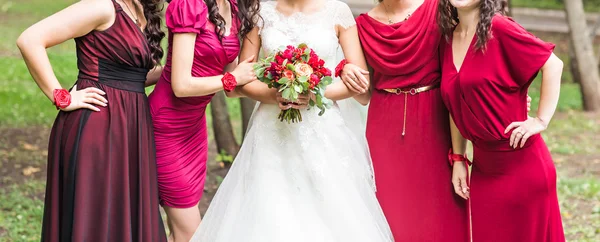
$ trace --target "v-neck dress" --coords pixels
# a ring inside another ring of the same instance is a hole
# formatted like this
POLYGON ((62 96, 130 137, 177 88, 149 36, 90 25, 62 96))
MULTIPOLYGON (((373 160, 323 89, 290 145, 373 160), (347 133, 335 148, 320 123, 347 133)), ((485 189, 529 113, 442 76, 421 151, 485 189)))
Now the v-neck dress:
POLYGON ((441 45, 442 61, 442 96, 461 134, 473 143, 474 153, 471 186, 472 229, 473 241, 499 242, 512 241, 536 242, 541 241, 565 241, 560 214, 556 188, 556 171, 549 151, 541 135, 535 135, 528 139, 523 148, 512 149, 509 144, 510 132, 504 135, 504 130, 511 122, 527 120, 526 100, 529 86, 553 52, 554 45, 543 41, 530 34, 511 19, 497 14, 493 19, 491 30, 492 38, 488 41, 485 51, 475 49, 474 44, 477 39, 475 35, 459 71, 453 63, 452 42, 446 42, 441 45))
POLYGON ((391 228, 396 241, 429 241, 468 242, 468 222, 466 202, 455 194, 450 183, 452 171, 447 161, 448 151, 451 147, 448 112, 442 101, 439 88, 408 96, 389 93, 383 89, 401 88, 405 90, 427 86, 436 86, 440 84, 439 44, 442 38, 437 26, 436 19, 438 0, 426 0, 406 21, 389 25, 382 23, 366 14, 361 15, 356 19, 360 39, 368 63, 371 68, 373 90, 368 112, 366 134, 374 168, 378 199, 391 228), (406 133, 402 135, 404 121, 406 125, 406 133))
POLYGON ((94 31, 75 39, 77 55, 77 67, 79 71, 76 84, 78 90, 93 87, 103 90, 108 103, 106 107, 98 106, 99 113, 83 108, 68 112, 60 111, 54 123, 50 137, 45 201, 41 241, 50 242, 86 241, 91 242, 121 241, 126 242, 166 242, 167 240, 159 209, 153 131, 148 100, 144 90, 147 72, 154 66, 145 36, 139 28, 114 0, 115 20, 111 27, 103 31, 94 31))
POLYGON ((195 206, 201 198, 203 191, 205 178, 208 146, 207 127, 205 114, 207 106, 211 100, 213 95, 179 98, 174 95, 171 85, 171 70, 173 42, 173 35, 180 33, 193 33, 197 34, 194 51, 194 58, 191 73, 193 77, 208 77, 223 74, 225 66, 234 61, 238 55, 240 48, 240 43, 237 34, 239 24, 236 17, 238 9, 235 0, 230 0, 234 20, 229 35, 225 36, 220 40, 212 23, 208 19, 208 10, 203 0, 172 0, 166 11, 166 22, 169 32, 167 61, 161 77, 152 93, 149 97, 154 126, 157 155, 158 182, 161 202, 164 206, 180 208, 186 208, 195 206))

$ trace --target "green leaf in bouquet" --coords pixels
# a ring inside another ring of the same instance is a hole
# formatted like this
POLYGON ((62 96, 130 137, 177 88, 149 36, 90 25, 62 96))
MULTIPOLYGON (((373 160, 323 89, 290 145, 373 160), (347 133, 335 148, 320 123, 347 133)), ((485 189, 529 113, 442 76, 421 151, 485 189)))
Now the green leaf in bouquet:
POLYGON ((308 47, 306 43, 302 43, 298 45, 298 48, 307 48, 308 47))
POLYGON ((310 56, 311 50, 310 48, 306 48, 304 51, 304 55, 309 56, 310 56))
POLYGON ((293 100, 293 96, 292 96, 294 92, 289 88, 287 88, 283 90, 282 95, 283 98, 289 100, 293 100))
POLYGON ((302 83, 306 83, 308 81, 309 77, 307 76, 300 76, 298 79, 299 82, 302 83))
POLYGON ((303 88, 303 92, 308 90, 309 88, 309 83, 307 82, 300 82, 300 84, 303 88))
POLYGON ((312 106, 310 107, 315 106, 316 103, 315 102, 313 99, 310 99, 309 102, 309 106, 312 106))
POLYGON ((294 91, 298 93, 302 93, 303 92, 302 87, 300 84, 296 84, 295 86, 294 84, 294 91))
POLYGON ((323 105, 322 101, 322 97, 319 93, 319 95, 316 95, 315 98, 316 104, 317 106, 321 106, 323 105))
POLYGON ((326 108, 321 106, 319 106, 318 107, 320 110, 321 111, 317 114, 320 116, 322 116, 325 112, 326 108))
POLYGON ((320 84, 322 83, 324 85, 329 85, 331 84, 333 80, 331 76, 325 76, 321 79, 320 84))
POLYGON ((282 77, 277 83, 281 84, 285 84, 289 82, 290 80, 286 77, 282 77))
POLYGON ((295 71, 295 68, 293 64, 289 63, 285 65, 287 66, 286 67, 288 70, 295 71))
MULTIPOLYGON (((292 91, 292 99, 290 99, 288 100, 295 101, 298 99, 299 95, 299 93, 294 91, 292 91)), ((290 90, 292 89, 287 89, 290 90)))

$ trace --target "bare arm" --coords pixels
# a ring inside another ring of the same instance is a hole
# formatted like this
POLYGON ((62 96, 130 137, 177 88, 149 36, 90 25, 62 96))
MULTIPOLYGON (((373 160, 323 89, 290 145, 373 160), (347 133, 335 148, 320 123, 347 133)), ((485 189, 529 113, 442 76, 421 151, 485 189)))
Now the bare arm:
MULTIPOLYGON (((219 91, 223 90, 223 85, 221 80, 223 75, 212 76, 208 77, 192 77, 192 68, 195 50, 194 51, 197 34, 193 33, 176 33, 173 38, 172 55, 172 65, 171 82, 174 94, 178 97, 182 97, 203 96, 213 94, 219 91)), ((239 86, 243 85, 256 79, 252 70, 252 63, 245 61, 238 65, 231 74, 235 76, 239 86)))
POLYGON ((506 128, 505 133, 507 133, 512 130, 512 133, 510 137, 510 143, 511 147, 515 148, 524 146, 529 137, 538 134, 546 129, 553 116, 557 106, 560 94, 560 88, 563 66, 563 62, 553 53, 541 69, 542 73, 542 80, 539 106, 536 118, 529 118, 525 121, 521 122, 513 122, 506 128))
MULTIPOLYGON (((469 195, 469 189, 467 185, 467 180, 469 179, 467 176, 467 164, 464 162, 454 161, 453 170, 452 181, 455 193, 465 199, 468 199, 469 195)), ((454 154, 462 155, 466 154, 467 141, 461 134, 451 116, 450 117, 450 127, 452 142, 452 150, 454 154)))
MULTIPOLYGON (((35 24, 24 31, 17 40, 17 45, 20 50, 31 75, 39 87, 48 98, 54 102, 53 94, 53 90, 62 88, 53 70, 47 54, 46 49, 71 39, 85 35, 94 30, 103 30, 111 26, 115 18, 115 11, 111 2, 100 0, 82 0, 35 24)), ((89 94, 93 99, 104 101, 103 97, 95 96, 98 94, 103 94, 103 92, 94 88, 95 95, 89 94)), ((89 100, 90 103, 101 104, 93 100, 89 100)), ((85 107, 98 111, 97 108, 90 108, 90 105, 85 107)))
MULTIPOLYGON (((242 86, 238 86, 234 92, 230 93, 230 97, 240 97, 245 96, 263 103, 273 104, 277 104, 277 90, 269 88, 267 85, 259 81, 254 81, 242 86)), ((240 54, 240 59, 246 59, 253 56, 258 56, 261 46, 261 38, 259 34, 259 28, 255 27, 251 32, 249 32, 243 42, 242 47, 240 54)))
POLYGON ((161 75, 163 70, 163 66, 157 65, 147 74, 147 79, 145 83, 145 85, 146 87, 151 86, 156 84, 160 78, 161 75))
POLYGON ((362 50, 358 36, 358 29, 355 25, 346 29, 338 26, 340 33, 339 35, 340 45, 347 61, 351 64, 344 68, 355 76, 357 81, 367 86, 355 91, 349 88, 345 84, 346 90, 341 89, 339 93, 345 92, 354 97, 357 101, 363 105, 367 105, 372 94, 368 91, 370 79, 369 72, 363 70, 367 70, 367 61, 365 60, 365 56, 362 50))
POLYGON ((553 116, 557 106, 560 94, 560 88, 562 72, 564 64, 554 53, 552 55, 542 68, 542 79, 540 99, 537 117, 544 121, 546 126, 548 125, 553 116))

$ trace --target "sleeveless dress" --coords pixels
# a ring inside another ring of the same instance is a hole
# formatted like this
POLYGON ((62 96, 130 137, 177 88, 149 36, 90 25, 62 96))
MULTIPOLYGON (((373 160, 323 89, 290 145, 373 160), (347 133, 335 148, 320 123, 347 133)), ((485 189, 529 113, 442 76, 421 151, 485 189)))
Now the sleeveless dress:
MULTIPOLYGON (((194 52, 194 58, 191 73, 193 77, 204 77, 215 76, 223 74, 225 66, 235 60, 239 53, 240 43, 237 34, 238 22, 234 21, 229 35, 220 40, 214 30, 214 25, 208 21, 208 9, 202 0, 172 0, 166 11, 166 23, 169 30, 167 61, 161 76, 154 90, 149 97, 154 127, 156 143, 158 179, 161 205, 178 208, 189 208, 197 205, 202 196, 205 182, 208 145, 207 127, 205 114, 207 106, 211 100, 213 95, 179 98, 174 95, 171 85, 171 67, 173 35, 179 33, 197 33, 194 52)), ((234 19, 236 19, 237 7, 235 0, 230 0, 234 19)))
POLYGON ((527 120, 526 102, 528 89, 533 80, 552 53, 554 45, 543 41, 530 34, 519 25, 506 17, 497 14, 492 21, 492 38, 488 41, 485 52, 473 49, 478 37, 474 37, 462 65, 461 70, 457 71, 453 61, 451 41, 442 45, 443 62, 442 95, 458 128, 463 136, 472 141, 474 149, 473 164, 470 187, 473 241, 505 242, 510 241, 536 242, 541 241, 556 242, 565 241, 557 197, 556 172, 550 153, 540 134, 530 137, 523 148, 514 149, 510 147, 509 142, 511 133, 504 134, 504 130, 511 122, 527 120))
POLYGON ((440 86, 439 46, 441 37, 436 21, 438 0, 426 0, 406 21, 389 25, 382 23, 366 14, 361 14, 357 19, 358 31, 367 62, 371 69, 373 90, 368 112, 366 134, 373 162, 377 187, 377 196, 394 235, 395 241, 430 241, 459 242, 469 241, 469 220, 466 202, 454 193, 451 182, 452 171, 447 158, 448 152, 451 147, 451 138, 449 128, 449 114, 442 100, 439 88, 411 95, 387 93, 384 89, 401 88, 405 90, 427 86, 440 86))
POLYGON ((67 112, 60 111, 51 131, 48 158, 48 173, 41 241, 55 242, 78 241, 133 241, 144 242, 167 241, 159 210, 154 143, 150 112, 144 89, 147 73, 153 66, 149 48, 144 35, 135 23, 124 13, 119 4, 113 1, 116 11, 115 23, 105 31, 94 31, 76 39, 79 75, 76 84, 78 90, 90 87, 96 87, 106 92, 107 107, 98 106, 99 112, 83 109, 67 112))
MULTIPOLYGON (((259 103, 252 116, 244 142, 228 174, 217 191, 203 220, 191 241, 197 242, 392 242, 391 233, 375 196, 366 143, 353 134, 338 107, 328 109, 323 116, 318 116, 318 109, 302 110, 303 122, 290 124, 277 120, 280 109, 275 105, 259 103)), ((337 51, 339 47, 335 25, 347 28, 355 25, 351 11, 346 4, 336 0, 326 0, 321 10, 313 14, 296 13, 290 16, 285 16, 276 10, 276 1, 262 2, 260 11, 263 21, 259 23, 262 48, 262 54, 268 55, 283 46, 305 43, 324 59, 328 68, 334 68, 337 63, 337 51)))

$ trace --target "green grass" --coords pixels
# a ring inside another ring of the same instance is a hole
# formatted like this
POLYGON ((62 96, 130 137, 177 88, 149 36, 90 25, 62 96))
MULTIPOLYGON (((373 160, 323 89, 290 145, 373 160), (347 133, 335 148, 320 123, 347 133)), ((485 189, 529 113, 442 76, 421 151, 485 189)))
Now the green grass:
POLYGON ((591 242, 600 240, 600 180, 596 177, 590 177, 588 178, 579 178, 573 179, 567 178, 559 179, 558 184, 559 201, 561 206, 561 212, 563 219, 563 223, 565 227, 565 233, 567 237, 574 238, 572 241, 587 241, 591 242))
POLYGON ((39 237, 41 233, 41 220, 43 213, 43 201, 35 196, 43 194, 45 187, 45 181, 35 180, 29 180, 22 184, 10 186, 6 188, 0 189, 0 197, 2 197, 2 202, 0 202, 0 227, 6 229, 6 234, 0 237, 0 242, 21 241, 39 241, 39 237))
MULTIPOLYGON (((564 5, 562 3, 563 0, 512 0, 513 7, 523 7, 534 8, 551 9, 555 9, 560 10, 564 9, 564 5)), ((586 11, 591 12, 600 12, 600 1, 596 0, 583 0, 586 11)))

